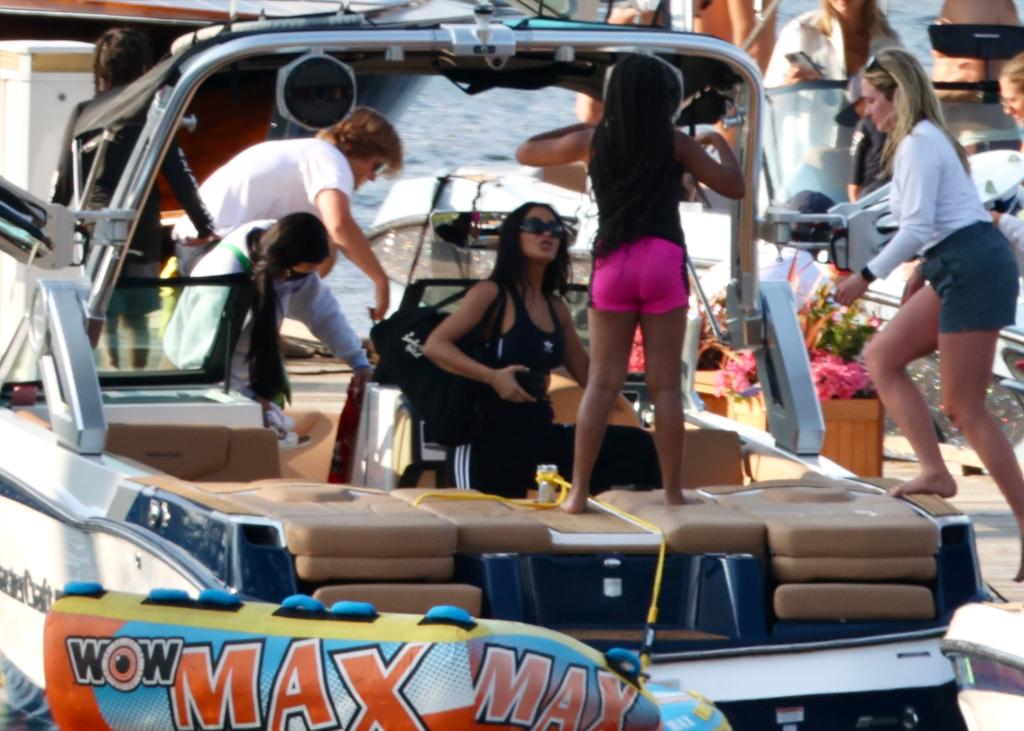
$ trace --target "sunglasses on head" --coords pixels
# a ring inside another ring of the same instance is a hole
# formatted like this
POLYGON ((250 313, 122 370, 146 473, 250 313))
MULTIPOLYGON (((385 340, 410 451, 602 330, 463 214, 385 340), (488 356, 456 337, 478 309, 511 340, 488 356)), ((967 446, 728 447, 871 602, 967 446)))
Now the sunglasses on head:
POLYGON ((535 217, 531 217, 524 220, 520 227, 521 231, 535 235, 540 235, 546 233, 560 239, 564 238, 565 234, 565 230, 562 224, 557 221, 547 221, 535 217))
POLYGON ((876 56, 871 56, 868 61, 865 67, 865 71, 868 72, 880 71, 891 76, 887 70, 878 60, 876 56))

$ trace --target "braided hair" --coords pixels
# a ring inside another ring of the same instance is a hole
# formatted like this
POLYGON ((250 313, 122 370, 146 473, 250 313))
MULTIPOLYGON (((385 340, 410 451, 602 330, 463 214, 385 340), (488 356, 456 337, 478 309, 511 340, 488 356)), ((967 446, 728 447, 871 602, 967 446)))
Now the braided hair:
POLYGON ((330 252, 328 235, 321 221, 314 215, 307 213, 294 213, 285 216, 266 229, 254 228, 247 235, 246 244, 250 254, 251 268, 250 273, 254 287, 254 295, 251 309, 253 325, 248 356, 251 388, 257 396, 270 400, 287 391, 287 380, 281 355, 278 331, 279 303, 273 280, 286 276, 291 268, 300 264, 319 264, 327 258, 330 252))
POLYGON ((682 98, 681 76, 666 62, 651 56, 629 54, 613 67, 605 92, 603 116, 595 129, 592 144, 591 175, 599 202, 600 231, 595 255, 605 255, 643 234, 642 227, 654 211, 659 199, 657 192, 678 169, 674 156, 674 129, 672 123, 682 98))

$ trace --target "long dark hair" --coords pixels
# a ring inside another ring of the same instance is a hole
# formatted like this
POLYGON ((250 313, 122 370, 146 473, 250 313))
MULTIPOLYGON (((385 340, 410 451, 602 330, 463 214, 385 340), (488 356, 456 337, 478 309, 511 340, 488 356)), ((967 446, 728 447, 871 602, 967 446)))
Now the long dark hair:
MULTIPOLYGON (((557 212, 550 206, 543 203, 529 202, 523 204, 507 215, 500 229, 497 255, 494 268, 489 278, 503 288, 513 288, 524 292, 526 284, 524 261, 520 243, 520 229, 529 212, 534 208, 543 208, 549 211, 557 222, 564 224, 557 212)), ((570 279, 570 263, 567 240, 563 238, 554 260, 547 265, 542 281, 541 290, 544 297, 550 297, 556 294, 562 296, 567 292, 570 279)))
POLYGON ((248 233, 246 242, 250 255, 254 296, 251 309, 253 322, 249 355, 250 385, 256 395, 271 400, 286 392, 287 382, 280 350, 278 331, 278 313, 280 306, 273 281, 298 264, 318 264, 325 260, 330 252, 328 236, 325 228, 317 217, 308 213, 294 213, 285 216, 266 229, 255 228, 248 233))
POLYGON ((143 75, 153 65, 153 54, 151 46, 146 36, 138 30, 123 27, 111 29, 102 34, 95 44, 93 58, 93 69, 95 92, 100 93, 127 84, 143 75))
POLYGON ((629 54, 613 66, 605 94, 603 116, 595 129, 592 144, 591 176, 598 199, 600 223, 597 255, 606 254, 643 234, 643 227, 661 197, 658 192, 676 171, 672 120, 682 98, 681 75, 675 74, 668 63, 649 56, 629 54))

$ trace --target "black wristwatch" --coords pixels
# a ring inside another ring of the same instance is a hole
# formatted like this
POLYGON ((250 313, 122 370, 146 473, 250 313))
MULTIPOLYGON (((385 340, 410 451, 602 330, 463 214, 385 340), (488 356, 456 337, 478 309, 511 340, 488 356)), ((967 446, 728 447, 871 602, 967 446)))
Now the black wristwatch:
POLYGON ((859 273, 862 278, 868 283, 875 281, 877 277, 875 276, 867 266, 866 266, 861 269, 859 273))

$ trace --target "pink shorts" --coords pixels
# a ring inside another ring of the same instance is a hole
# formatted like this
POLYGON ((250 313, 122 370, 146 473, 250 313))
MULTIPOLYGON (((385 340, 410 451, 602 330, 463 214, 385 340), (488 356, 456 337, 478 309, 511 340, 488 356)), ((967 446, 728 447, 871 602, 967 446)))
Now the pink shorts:
POLYGON ((685 248, 663 238, 643 237, 621 247, 610 254, 595 260, 591 286, 591 306, 597 310, 638 312, 653 314, 661 314, 688 304, 689 295, 685 263, 686 259, 685 248))

